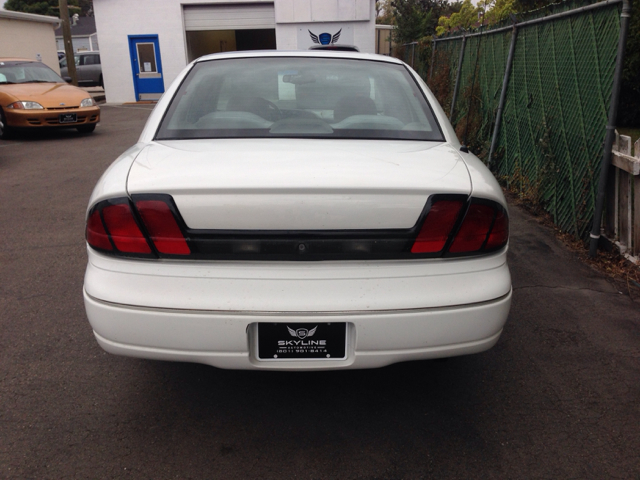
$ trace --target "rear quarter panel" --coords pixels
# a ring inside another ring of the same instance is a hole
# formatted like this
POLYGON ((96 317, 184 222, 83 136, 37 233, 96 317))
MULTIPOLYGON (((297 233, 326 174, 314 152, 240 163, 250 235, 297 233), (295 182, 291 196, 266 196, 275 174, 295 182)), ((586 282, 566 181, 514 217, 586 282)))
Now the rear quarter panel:
POLYGON ((92 193, 87 209, 87 213, 93 205, 100 201, 116 197, 127 196, 128 194, 126 187, 127 179, 131 166, 135 159, 144 148, 145 144, 137 143, 124 152, 121 156, 116 159, 104 173, 97 183, 92 193))

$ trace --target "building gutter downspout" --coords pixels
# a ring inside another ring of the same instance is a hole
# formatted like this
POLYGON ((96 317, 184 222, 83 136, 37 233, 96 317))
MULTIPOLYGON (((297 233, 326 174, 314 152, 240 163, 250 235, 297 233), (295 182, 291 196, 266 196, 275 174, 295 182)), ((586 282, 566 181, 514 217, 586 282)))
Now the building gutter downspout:
POLYGON ((624 56, 631 12, 631 0, 622 0, 621 24, 612 91, 602 160, 592 229, 590 235, 590 240, 589 257, 596 257, 599 239, 601 235, 601 224, 606 193, 607 179, 611 162, 613 141, 614 142, 620 92, 621 87, 624 56))

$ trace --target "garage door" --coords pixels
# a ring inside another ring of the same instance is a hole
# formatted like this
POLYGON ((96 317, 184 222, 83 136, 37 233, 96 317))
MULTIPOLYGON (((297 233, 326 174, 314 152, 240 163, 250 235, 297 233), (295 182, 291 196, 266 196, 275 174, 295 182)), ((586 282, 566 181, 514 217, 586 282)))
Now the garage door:
POLYGON ((249 4, 245 5, 228 5, 184 6, 185 31, 226 30, 240 30, 271 29, 275 29, 275 16, 273 4, 249 4))

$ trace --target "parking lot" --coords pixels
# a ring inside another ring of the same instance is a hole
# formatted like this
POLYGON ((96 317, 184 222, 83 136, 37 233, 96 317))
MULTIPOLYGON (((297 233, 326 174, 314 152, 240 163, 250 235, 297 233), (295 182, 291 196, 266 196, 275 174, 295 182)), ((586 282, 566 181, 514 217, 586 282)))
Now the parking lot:
POLYGON ((129 475, 134 478, 338 478, 343 479, 464 478, 640 478, 640 307, 597 272, 581 263, 545 226, 517 208, 511 208, 510 263, 514 292, 511 314, 498 345, 485 353, 445 360, 404 363, 377 370, 300 373, 225 371, 201 365, 147 361, 107 355, 98 347, 84 313, 82 287, 85 264, 84 213, 93 186, 107 166, 137 139, 152 106, 102 106, 102 121, 94 134, 80 135, 74 129, 20 136, 0 143, 0 478, 109 478, 129 475))

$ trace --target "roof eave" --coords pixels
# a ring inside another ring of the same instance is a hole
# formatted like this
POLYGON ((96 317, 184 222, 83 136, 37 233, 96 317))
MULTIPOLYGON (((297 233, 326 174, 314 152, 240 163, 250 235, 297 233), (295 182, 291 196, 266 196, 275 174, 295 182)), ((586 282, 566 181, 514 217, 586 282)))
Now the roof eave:
POLYGON ((16 20, 37 22, 42 23, 47 23, 55 26, 57 29, 61 22, 59 18, 41 15, 19 12, 12 11, 6 10, 0 10, 0 18, 4 18, 16 20))

